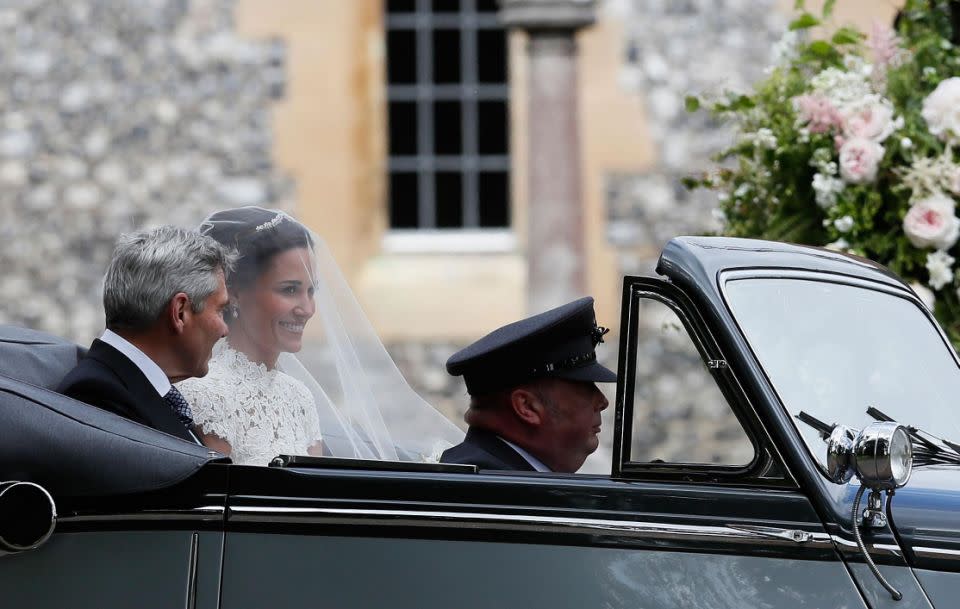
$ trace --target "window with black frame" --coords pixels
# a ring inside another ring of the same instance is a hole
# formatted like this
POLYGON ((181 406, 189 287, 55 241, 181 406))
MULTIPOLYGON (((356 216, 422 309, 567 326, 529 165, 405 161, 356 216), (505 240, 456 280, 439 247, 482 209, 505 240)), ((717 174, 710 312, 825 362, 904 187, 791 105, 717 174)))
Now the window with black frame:
POLYGON ((509 90, 507 80, 507 35, 497 18, 497 0, 385 0, 385 18, 389 144, 389 225, 391 229, 468 229, 505 228, 509 226, 509 90))
POLYGON ((664 302, 651 298, 638 298, 637 307, 636 363, 629 461, 636 463, 652 462, 721 465, 747 465, 754 457, 754 447, 706 364, 678 311, 664 302))

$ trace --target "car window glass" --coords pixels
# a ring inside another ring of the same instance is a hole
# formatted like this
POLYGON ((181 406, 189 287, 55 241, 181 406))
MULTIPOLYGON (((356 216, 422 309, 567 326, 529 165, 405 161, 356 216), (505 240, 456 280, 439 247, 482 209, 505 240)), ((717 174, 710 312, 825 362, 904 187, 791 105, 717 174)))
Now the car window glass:
POLYGON ((670 307, 657 300, 641 299, 638 304, 638 339, 630 460, 641 463, 659 460, 666 462, 729 465, 745 465, 753 459, 753 446, 706 366, 680 318, 670 307))
MULTIPOLYGON (((872 405, 900 422, 916 426, 956 442, 960 437, 956 401, 960 391, 960 372, 950 348, 919 305, 890 293, 846 284, 784 278, 752 278, 727 281, 726 290, 729 306, 789 413, 794 416, 803 410, 827 423, 841 423, 858 429, 874 421, 865 412, 872 405)), ((810 426, 797 425, 812 453, 823 463, 825 456, 824 443, 810 426)))

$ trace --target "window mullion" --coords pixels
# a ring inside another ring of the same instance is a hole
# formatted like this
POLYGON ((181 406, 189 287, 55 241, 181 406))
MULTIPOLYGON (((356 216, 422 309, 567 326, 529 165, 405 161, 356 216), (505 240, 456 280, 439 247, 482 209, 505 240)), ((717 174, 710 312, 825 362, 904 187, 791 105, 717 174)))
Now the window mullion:
POLYGON ((434 228, 436 224, 436 199, 434 175, 429 168, 429 163, 424 162, 433 158, 434 133, 433 94, 433 50, 432 35, 433 27, 430 0, 417 0, 416 8, 417 84, 419 91, 417 98, 417 111, 419 127, 417 136, 418 146, 417 150, 419 163, 418 172, 418 227, 423 228, 434 228))
POLYGON ((461 47, 462 134, 464 165, 462 184, 463 190, 463 223, 465 228, 474 228, 479 226, 479 204, 477 163, 478 147, 477 89, 478 73, 476 14, 475 0, 462 0, 463 24, 460 37, 461 47))

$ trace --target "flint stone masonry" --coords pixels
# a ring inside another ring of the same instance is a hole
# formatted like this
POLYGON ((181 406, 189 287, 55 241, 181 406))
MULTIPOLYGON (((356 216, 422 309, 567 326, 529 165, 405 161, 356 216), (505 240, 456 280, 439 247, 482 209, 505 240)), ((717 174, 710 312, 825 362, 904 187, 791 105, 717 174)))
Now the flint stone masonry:
POLYGON ((165 223, 195 226, 212 210, 240 204, 289 207, 293 184, 273 167, 269 107, 284 90, 284 45, 238 38, 232 22, 233 0, 21 0, 0 4, 0 269, 0 291, 3 295, 0 323, 13 323, 51 332, 87 344, 102 328, 101 280, 116 238, 122 232, 165 223))
POLYGON ((686 95, 703 94, 709 97, 748 90, 772 60, 772 48, 786 30, 787 19, 774 0, 608 0, 604 6, 606 18, 623 21, 625 29, 620 85, 643 99, 658 160, 653 168, 637 174, 609 174, 605 179, 608 223, 607 238, 620 251, 620 265, 624 273, 651 272, 658 252, 670 237, 682 234, 701 234, 721 228, 712 212, 717 205, 715 193, 704 191, 689 192, 680 184, 683 177, 708 170, 714 165, 710 158, 733 141, 731 131, 718 125, 705 110, 689 114, 683 106, 686 95))

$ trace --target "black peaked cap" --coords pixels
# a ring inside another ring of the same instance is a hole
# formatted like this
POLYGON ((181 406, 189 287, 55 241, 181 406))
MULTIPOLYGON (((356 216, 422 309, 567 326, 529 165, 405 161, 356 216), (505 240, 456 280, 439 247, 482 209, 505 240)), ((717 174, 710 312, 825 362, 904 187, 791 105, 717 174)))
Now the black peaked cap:
POLYGON ((454 376, 463 376, 470 395, 480 395, 540 378, 559 378, 578 381, 616 382, 616 374, 596 361, 595 347, 608 330, 597 325, 591 297, 584 297, 573 302, 497 329, 451 356, 446 363, 447 372, 454 376))

